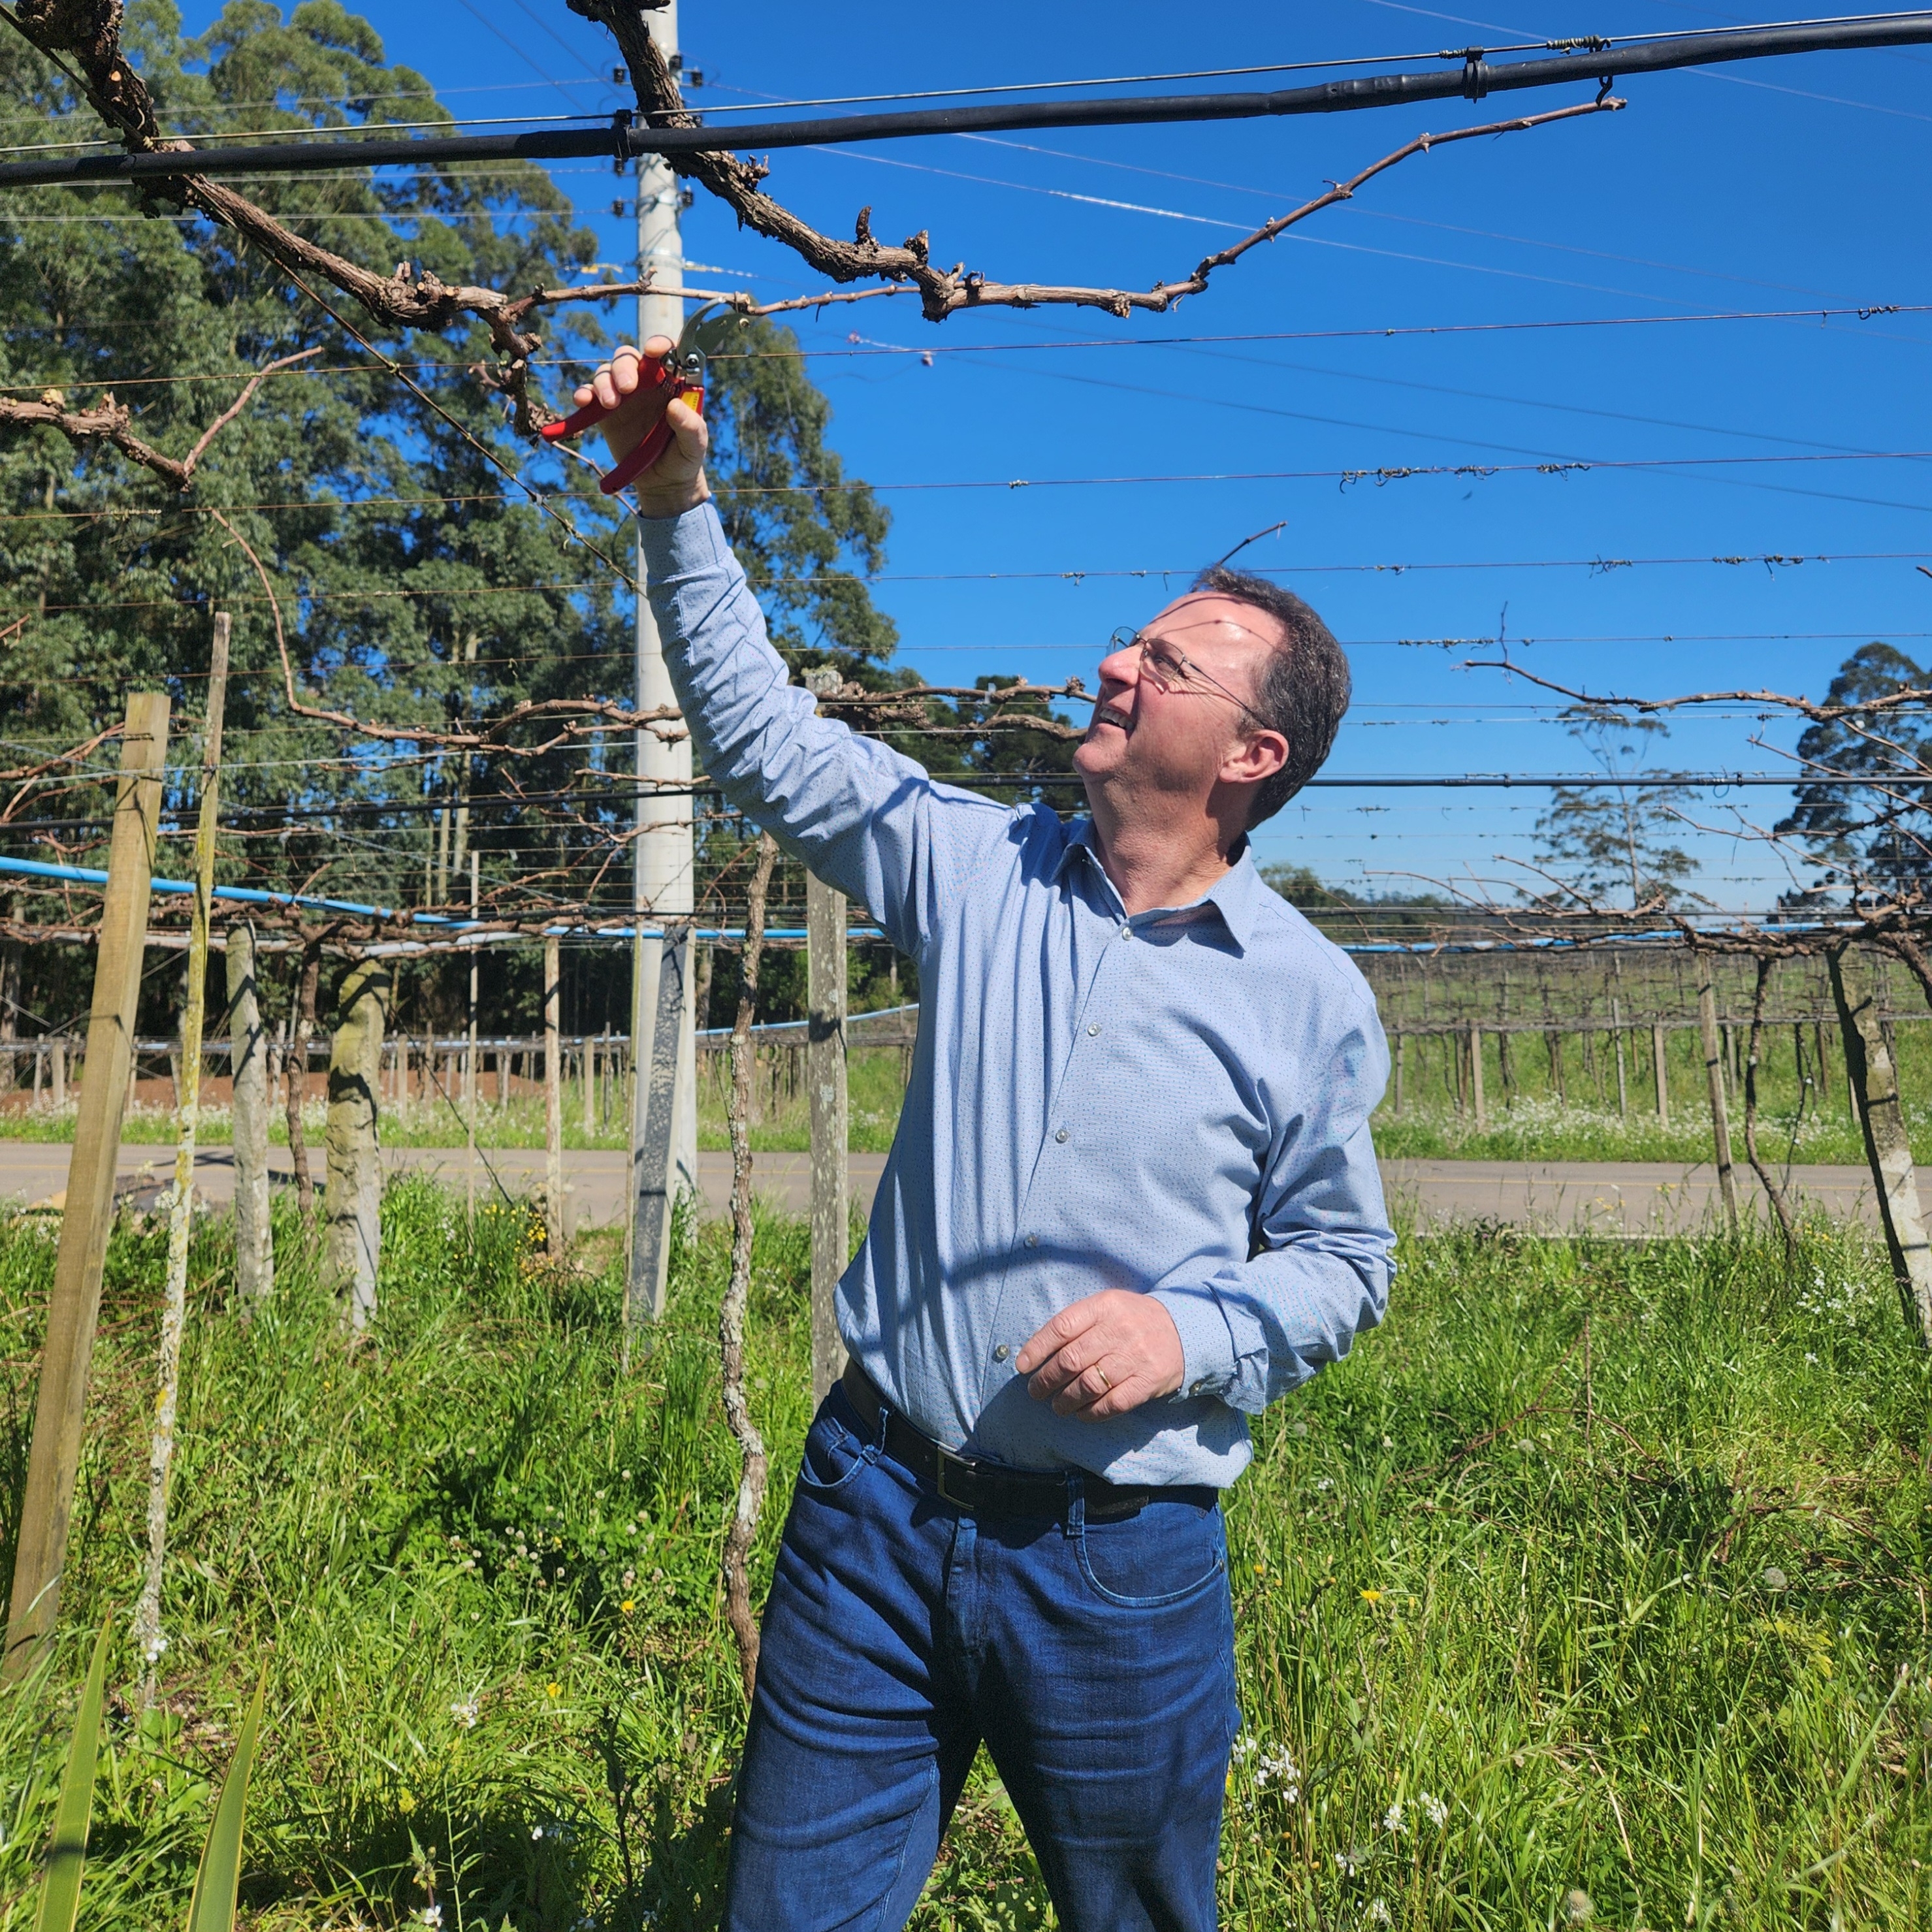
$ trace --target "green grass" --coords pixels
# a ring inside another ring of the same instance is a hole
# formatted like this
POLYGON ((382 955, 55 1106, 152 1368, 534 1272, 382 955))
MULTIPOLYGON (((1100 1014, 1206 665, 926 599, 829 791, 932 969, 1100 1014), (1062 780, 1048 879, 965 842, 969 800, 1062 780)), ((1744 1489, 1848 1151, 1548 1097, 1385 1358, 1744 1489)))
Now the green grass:
MULTIPOLYGON (((1580 1891, 1600 1927, 1914 1928, 1932 1922, 1932 1642, 1928 1637, 1932 1370, 1906 1339, 1892 1287, 1862 1239, 1817 1228, 1792 1271, 1774 1244, 1406 1239, 1390 1322, 1267 1419, 1229 1509, 1246 1736, 1232 1782, 1222 1888, 1229 1927, 1519 1928, 1565 1924, 1580 1891)), ((618 1268, 607 1248, 550 1268, 520 1212, 478 1213, 411 1179, 388 1194, 380 1313, 371 1346, 345 1354, 295 1222, 279 1220, 277 1298, 251 1319, 229 1302, 232 1256, 220 1221, 196 1229, 160 1707, 136 1718, 125 1624, 140 1576, 148 1405, 166 1232, 124 1220, 112 1241, 60 1643, 44 1676, 0 1697, 0 1932, 22 1932, 91 1631, 118 1617, 86 1909, 90 1928, 178 1928, 218 1781, 258 1670, 268 1666, 269 1718, 251 1798, 244 1922, 260 1930, 404 1925, 435 1902, 446 1930, 714 1924, 742 1707, 715 1574, 734 1462, 716 1398, 715 1316, 726 1263, 722 1227, 688 1232, 674 1261, 670 1316, 632 1374, 620 1371, 618 1268)), ((765 1576, 806 1421, 805 1228, 771 1219, 760 1224, 753 1286, 752 1402, 774 1450, 773 1504, 758 1556, 765 1576)), ((915 1923, 922 1932, 1051 1924, 1010 1806, 982 1765, 915 1923)), ((22 1474, 52 1240, 26 1220, 0 1226, 7 1562, 22 1474)))
MULTIPOLYGON (((1712 1161, 1714 1142, 1707 1103, 1696 1112, 1680 1107, 1667 1124, 1648 1116, 1535 1096, 1510 1104, 1489 1106, 1486 1130, 1478 1132, 1472 1114, 1438 1100, 1423 1107, 1412 1104, 1399 1116, 1386 1102, 1373 1118, 1374 1143, 1381 1156, 1524 1161, 1658 1162, 1689 1165, 1712 1161)), ((1760 1113, 1757 1130, 1760 1153, 1776 1172, 1788 1163, 1863 1166, 1866 1158, 1860 1131, 1844 1114, 1808 1112, 1801 1121, 1790 1111, 1760 1113)), ((1921 1163, 1932 1160, 1932 1110, 1907 1106, 1908 1126, 1921 1163)), ((1742 1168, 1745 1161, 1741 1106, 1729 1112, 1733 1158, 1742 1168)))
MULTIPOLYGON (((850 1145, 855 1150, 884 1151, 890 1148, 902 1098, 898 1049, 862 1048, 852 1052, 848 1062, 850 1145)), ((750 1131, 758 1150, 806 1150, 809 1146, 808 1101, 802 1084, 790 1090, 786 1061, 760 1066, 760 1118, 750 1131)), ((486 1148, 541 1148, 544 1144, 544 1106, 541 1094, 518 1093, 502 1106, 496 1102, 494 1077, 486 1072, 477 1114, 478 1144, 486 1148)), ((465 1124, 460 1103, 437 1097, 382 1108, 381 1133, 385 1145, 440 1148, 465 1144, 465 1124)), ((562 1127, 566 1148, 623 1150, 628 1144, 625 1096, 620 1091, 603 1088, 590 1129, 585 1129, 583 1087, 568 1082, 563 1094, 562 1127)), ((724 1055, 701 1056, 699 1094, 700 1144, 713 1150, 728 1147, 724 1112, 729 1064, 724 1055)), ((0 1139, 70 1144, 74 1136, 77 1104, 71 1101, 59 1110, 0 1112, 0 1139)), ((178 1136, 177 1117, 172 1106, 144 1102, 128 1112, 121 1136, 124 1144, 173 1145, 178 1136)), ((229 1145, 232 1139, 231 1114, 225 1105, 202 1108, 196 1138, 204 1145, 229 1145)), ((312 1153, 318 1157, 326 1126, 326 1105, 318 1097, 304 1109, 304 1132, 312 1153)), ((270 1138, 275 1145, 287 1144, 286 1118, 279 1106, 271 1112, 270 1138)))

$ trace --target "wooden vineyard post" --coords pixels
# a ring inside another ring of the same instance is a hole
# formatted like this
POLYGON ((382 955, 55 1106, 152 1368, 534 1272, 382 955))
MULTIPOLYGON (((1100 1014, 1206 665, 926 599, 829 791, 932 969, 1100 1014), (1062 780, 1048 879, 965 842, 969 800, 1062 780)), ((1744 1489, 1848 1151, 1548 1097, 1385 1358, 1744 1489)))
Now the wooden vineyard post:
POLYGON ((562 1154, 562 1098, 560 1032, 560 940, 554 932, 545 936, 544 952, 544 1068, 545 1107, 547 1241, 551 1255, 562 1256, 566 1238, 562 1154))
POLYGON ((229 929, 226 966, 232 1080, 232 1115, 236 1181, 235 1215, 238 1292, 244 1305, 260 1304, 272 1292, 274 1270, 268 1154, 268 1092, 266 1030, 260 1017, 253 926, 240 922, 229 929))
POLYGON ((1486 1133, 1488 1124, 1486 1107, 1481 1028, 1472 1021, 1468 1030, 1468 1049, 1470 1066, 1470 1090, 1475 1128, 1478 1133, 1486 1133))
POLYGON ((137 693, 129 700, 86 1046, 87 1076, 82 1084, 36 1400, 35 1417, 17 1540, 3 1675, 16 1680, 29 1668, 55 1624, 77 1467, 106 1250, 112 1218, 114 1181, 130 1068, 151 891, 152 870, 170 707, 165 693, 137 693))
POLYGON ((1660 1125, 1667 1125, 1670 1118, 1667 1081, 1666 1037, 1665 1027, 1660 1022, 1654 1022, 1652 1028, 1656 1115, 1660 1125))
POLYGON ((1621 1022, 1620 1001, 1613 997, 1611 1004, 1618 1111, 1620 1118, 1628 1118, 1628 1102, 1624 1039, 1621 1022))
POLYGON ((1852 1091, 1862 1102, 1859 1110, 1891 1264, 1906 1320, 1924 1347, 1932 1348, 1932 1262, 1894 1064, 1884 1038, 1872 992, 1848 949, 1840 947, 1828 955, 1832 990, 1840 1018, 1844 1048, 1852 1091))
POLYGON ((1396 1117, 1401 1118, 1404 1111, 1405 1065, 1407 1033, 1400 1032, 1396 1035, 1394 1073, 1394 1112, 1396 1117))
POLYGON ((1715 1155, 1720 1192, 1729 1226, 1734 1234, 1738 1228, 1738 1209, 1727 1118, 1725 1068, 1709 956, 1700 956, 1698 1000, 1701 1034, 1706 1063, 1715 1155))
POLYGON ((807 1078, 810 1114, 812 1264, 810 1298, 813 1400, 816 1406, 843 1371, 843 1353, 836 1319, 836 1292, 849 1256, 849 1116, 846 1029, 848 996, 847 902, 844 896, 808 873, 806 884, 808 994, 807 1078))
POLYGON ((342 1325, 352 1340, 365 1330, 375 1312, 380 1238, 380 1214, 382 1179, 376 1087, 392 982, 387 960, 364 960, 347 974, 338 994, 339 1018, 332 1043, 328 1075, 324 1282, 336 1295, 342 1325))
POLYGON ((133 1627, 136 1646, 146 1664, 142 1702, 152 1702, 158 1660, 166 1643, 160 1624, 169 1497, 178 1411, 180 1356, 185 1324, 188 1268, 194 1204, 194 1169, 198 1135, 210 920, 219 806, 219 778, 231 621, 228 613, 214 616, 205 713, 194 895, 176 1080, 178 1124, 151 1443, 148 1562, 133 1627))

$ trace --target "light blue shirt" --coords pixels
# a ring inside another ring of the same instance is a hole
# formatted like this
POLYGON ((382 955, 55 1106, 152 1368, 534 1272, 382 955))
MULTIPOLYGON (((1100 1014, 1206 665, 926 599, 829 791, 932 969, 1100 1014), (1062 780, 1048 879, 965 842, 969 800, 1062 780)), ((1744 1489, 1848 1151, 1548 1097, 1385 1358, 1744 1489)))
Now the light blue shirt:
POLYGON ((920 970, 920 1020, 910 1080, 865 1240, 838 1292, 842 1339, 889 1403, 947 1446, 1030 1468, 1077 1466, 1122 1482, 1228 1486, 1251 1459, 1245 1418, 1338 1358, 1384 1310, 1394 1250, 1367 1120, 1384 1087, 1389 1059, 1370 991, 1350 961, 1263 883, 1246 854, 1197 902, 1128 916, 1092 845, 1090 820, 1065 824, 1045 804, 1012 808, 934 782, 918 764, 818 712, 769 643, 760 610, 710 506, 641 524, 650 590, 670 673, 704 770, 729 800, 824 880, 862 903, 920 970), (1030 1336, 1067 1304, 1108 1287, 1154 1294, 1173 1317, 1186 1359, 1182 1391, 1100 1424, 1060 1416, 1030 1396, 1013 1363, 1030 1336))

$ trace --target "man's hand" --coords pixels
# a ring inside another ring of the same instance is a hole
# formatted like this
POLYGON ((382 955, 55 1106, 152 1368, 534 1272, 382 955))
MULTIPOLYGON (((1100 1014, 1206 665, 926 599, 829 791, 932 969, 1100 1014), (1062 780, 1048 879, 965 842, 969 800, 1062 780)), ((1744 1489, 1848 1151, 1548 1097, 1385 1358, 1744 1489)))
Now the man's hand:
MULTIPOLYGON (((620 346, 589 383, 574 391, 574 402, 580 407, 595 399, 613 412, 599 425, 614 465, 628 454, 664 416, 672 425, 675 437, 662 458, 631 487, 641 515, 649 518, 674 517, 710 499, 704 467, 708 444, 707 428, 698 413, 680 401, 660 402, 665 391, 644 380, 639 351, 628 344, 620 346)), ((657 335, 644 344, 644 356, 656 362, 674 346, 668 338, 657 335)))
POLYGON ((1184 1376, 1184 1352, 1174 1322, 1165 1307, 1150 1294, 1106 1289, 1070 1304, 1040 1329, 1021 1351, 1015 1366, 1020 1374, 1030 1377, 1030 1394, 1037 1400, 1051 1400, 1056 1413, 1096 1421, 1123 1414, 1180 1388, 1184 1376))

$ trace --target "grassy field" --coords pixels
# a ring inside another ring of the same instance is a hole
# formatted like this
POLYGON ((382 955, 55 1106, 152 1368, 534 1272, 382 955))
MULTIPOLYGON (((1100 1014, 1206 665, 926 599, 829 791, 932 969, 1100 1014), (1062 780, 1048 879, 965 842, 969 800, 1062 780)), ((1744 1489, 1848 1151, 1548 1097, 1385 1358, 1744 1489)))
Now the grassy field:
MULTIPOLYGON (((1230 1782, 1223 1908, 1231 1927, 1906 1928, 1932 1923, 1932 1639, 1928 1639, 1932 1364, 1906 1341, 1892 1290, 1867 1246, 1820 1228, 1795 1268, 1753 1241, 1611 1245, 1467 1237, 1407 1240, 1389 1323, 1269 1418, 1229 1508, 1246 1732, 1230 1782)), ((278 1222, 280 1286, 252 1319, 228 1302, 232 1258, 222 1222, 197 1231, 160 1703, 137 1716, 123 1636, 86 1910, 88 1927, 178 1926, 218 1772, 257 1671, 267 1666, 272 1718, 253 1803, 244 1904, 260 1932, 333 1927, 633 1929, 714 1924, 742 1706, 715 1581, 732 1460, 716 1398, 714 1319, 726 1258, 716 1226, 680 1245, 669 1317, 632 1373, 620 1372, 616 1258, 594 1249, 554 1268, 520 1213, 462 1211, 424 1184, 401 1181, 386 1198, 381 1312, 373 1346, 345 1355, 293 1221, 278 1222)), ((124 1633, 140 1571, 147 1412, 165 1232, 124 1221, 113 1240, 60 1645, 43 1676, 0 1696, 0 1932, 23 1932, 88 1631, 110 1616, 124 1633)), ((804 1228, 774 1220, 760 1225, 753 1295, 752 1402, 775 1455, 766 1568, 806 1419, 804 1228)), ((916 1923, 925 1932, 1052 1923, 1010 1808, 982 1762, 916 1923)), ((8 1549, 22 1472, 51 1240, 26 1220, 0 1226, 8 1549)))
MULTIPOLYGON (((848 1068, 852 1149, 883 1152, 890 1148, 898 1118, 902 1094, 898 1049, 860 1049, 851 1053, 848 1068)), ((476 1115, 478 1144, 489 1148, 542 1148, 544 1143, 544 1108, 540 1092, 519 1091, 505 1105, 495 1102, 494 1078, 487 1075, 476 1115)), ((464 1144, 466 1125, 459 1106, 439 1097, 382 1107, 381 1133, 388 1145, 443 1147, 464 1144)), ((751 1130, 753 1146, 760 1150, 804 1150, 809 1145, 808 1101, 802 1088, 790 1092, 782 1075, 774 1081, 768 1069, 761 1083, 761 1117, 751 1130)), ((563 1092, 562 1135, 566 1148, 622 1149, 628 1144, 623 1096, 602 1087, 590 1127, 585 1127, 583 1087, 569 1082, 563 1092)), ((58 1110, 29 1111, 20 1102, 0 1112, 0 1138, 69 1144, 74 1139, 77 1105, 70 1101, 58 1110)), ((152 1082, 141 1102, 125 1115, 121 1138, 129 1144, 174 1144, 178 1120, 164 1083, 152 1082)), ((703 1058, 699 1087, 700 1141, 706 1149, 728 1146, 725 1122, 727 1062, 721 1054, 703 1058)), ((229 1107, 218 1102, 202 1107, 197 1137, 203 1145, 228 1144, 232 1139, 229 1107)), ((317 1097, 304 1108, 304 1136, 317 1162, 326 1126, 326 1104, 317 1097)), ((272 1112, 269 1138, 276 1145, 287 1144, 286 1120, 279 1105, 272 1112)))

